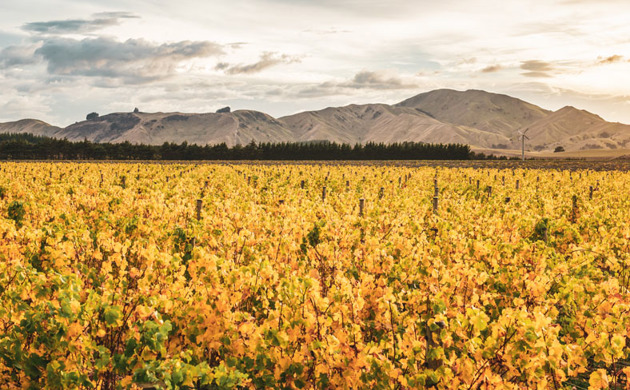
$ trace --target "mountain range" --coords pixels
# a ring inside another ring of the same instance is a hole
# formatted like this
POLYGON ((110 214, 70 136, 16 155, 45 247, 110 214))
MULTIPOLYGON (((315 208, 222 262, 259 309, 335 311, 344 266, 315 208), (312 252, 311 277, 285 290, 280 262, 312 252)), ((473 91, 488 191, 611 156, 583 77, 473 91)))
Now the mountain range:
POLYGON ((526 149, 538 151, 552 151, 560 145, 567 151, 625 148, 630 142, 630 125, 608 122, 593 113, 567 106, 556 111, 550 111, 513 97, 477 90, 460 91, 441 89, 420 94, 393 105, 381 104, 350 105, 303 112, 288 116, 276 118, 259 111, 222 109, 215 113, 145 113, 137 110, 127 113, 114 113, 101 116, 91 115, 89 120, 81 121, 64 128, 57 127, 35 119, 28 119, 0 124, 0 133, 25 133, 79 141, 86 139, 95 142, 126 142, 159 145, 165 142, 205 144, 225 143, 230 146, 252 142, 290 142, 331 141, 350 144, 372 142, 394 143, 407 141, 437 143, 459 143, 486 149, 520 149, 519 131, 527 131, 526 149))

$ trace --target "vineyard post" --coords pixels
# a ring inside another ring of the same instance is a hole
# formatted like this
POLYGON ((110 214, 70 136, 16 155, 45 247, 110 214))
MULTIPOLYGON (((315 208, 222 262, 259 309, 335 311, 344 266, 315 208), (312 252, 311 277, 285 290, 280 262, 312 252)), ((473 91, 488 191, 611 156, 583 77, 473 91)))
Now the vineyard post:
POLYGON ((301 189, 305 189, 304 188, 305 181, 303 180, 302 179, 300 185, 301 189))
POLYGON ((434 195, 436 198, 439 194, 438 182, 437 179, 434 179, 434 195))
POLYGON ((594 190, 592 185, 590 186, 589 187, 589 200, 592 200, 593 196, 593 190, 594 190))
POLYGON ((326 186, 323 186, 322 191, 322 201, 325 201, 326 197, 326 186))
POLYGON ((349 189, 350 185, 349 180, 346 180, 346 188, 349 189))
POLYGON ((359 199, 359 216, 363 217, 364 215, 364 210, 365 200, 366 199, 363 198, 359 199))
POLYGON ((505 176, 502 176, 502 184, 504 187, 505 183, 505 176))
POLYGON ((491 197, 492 193, 492 186, 488 186, 488 197, 491 197))
POLYGON ((480 180, 478 180, 477 179, 476 184, 477 189, 479 189, 480 185, 480 180))
POLYGON ((379 199, 382 199, 384 195, 384 187, 380 187, 379 194, 379 199))
POLYGON ((196 217, 198 221, 201 219, 201 213, 203 201, 201 199, 197 199, 196 204, 196 217))
POLYGON ((519 190, 519 186, 520 182, 517 178, 516 183, 516 190, 519 190))
MULTIPOLYGON (((431 351, 435 350, 439 344, 433 339, 433 333, 431 330, 427 320, 425 331, 426 343, 426 363, 428 368, 432 370, 436 370, 442 366, 442 360, 438 359, 430 358, 429 356, 431 351)), ((428 295, 427 298, 427 311, 430 312, 430 303, 428 295)), ((429 316, 432 315, 428 312, 429 316)))
POLYGON ((577 195, 574 194, 572 197, 572 208, 571 217, 570 219, 572 223, 576 223, 577 222, 578 214, 578 199, 577 195))
POLYGON ((438 196, 434 196, 433 199, 433 213, 436 214, 437 214, 438 210, 438 196))

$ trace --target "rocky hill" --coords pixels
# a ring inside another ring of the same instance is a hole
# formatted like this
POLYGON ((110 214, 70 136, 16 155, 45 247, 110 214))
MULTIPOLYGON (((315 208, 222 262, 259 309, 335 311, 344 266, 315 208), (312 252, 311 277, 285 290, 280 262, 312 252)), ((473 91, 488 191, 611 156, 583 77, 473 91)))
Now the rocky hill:
POLYGON ((12 122, 0 123, 0 133, 28 133, 40 136, 53 136, 64 129, 60 128, 39 120, 33 119, 24 119, 18 121, 12 122))
POLYGON ((227 107, 215 113, 144 113, 138 111, 95 116, 88 120, 76 123, 63 129, 32 119, 0 124, 0 132, 30 133, 80 141, 86 139, 95 142, 128 142, 158 145, 164 142, 206 144, 225 143, 230 146, 252 142, 287 142, 324 140, 347 143, 383 142, 388 143, 409 141, 439 143, 461 143, 480 148, 506 149, 520 147, 518 132, 528 130, 527 150, 552 150, 559 145, 568 151, 576 150, 622 148, 630 144, 630 125, 607 122, 595 114, 568 106, 553 112, 513 97, 478 90, 460 91, 441 89, 417 95, 394 105, 379 104, 351 105, 304 112, 279 118, 274 118, 262 112, 247 110, 232 111, 227 107))

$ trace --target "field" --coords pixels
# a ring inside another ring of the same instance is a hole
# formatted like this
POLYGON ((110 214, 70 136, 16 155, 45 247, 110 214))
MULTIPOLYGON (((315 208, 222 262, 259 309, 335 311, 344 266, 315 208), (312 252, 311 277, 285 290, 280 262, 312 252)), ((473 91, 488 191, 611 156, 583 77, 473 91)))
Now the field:
POLYGON ((577 161, 559 171, 558 163, 517 162, 451 166, 280 164, 177 164, 3 163, 0 171, 0 388, 177 388, 200 389, 255 388, 391 388, 486 389, 499 388, 580 389, 627 388, 630 360, 630 295, 630 175, 623 161, 596 166, 577 161))

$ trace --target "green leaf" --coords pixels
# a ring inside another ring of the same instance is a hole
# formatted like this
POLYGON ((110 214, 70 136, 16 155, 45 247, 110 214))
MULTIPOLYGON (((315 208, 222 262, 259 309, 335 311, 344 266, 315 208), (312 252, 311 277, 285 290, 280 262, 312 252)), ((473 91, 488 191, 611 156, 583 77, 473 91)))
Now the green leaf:
POLYGON ((109 306, 105 308, 104 313, 104 318, 106 323, 111 326, 115 326, 122 318, 122 310, 120 306, 116 305, 112 306, 109 306))

